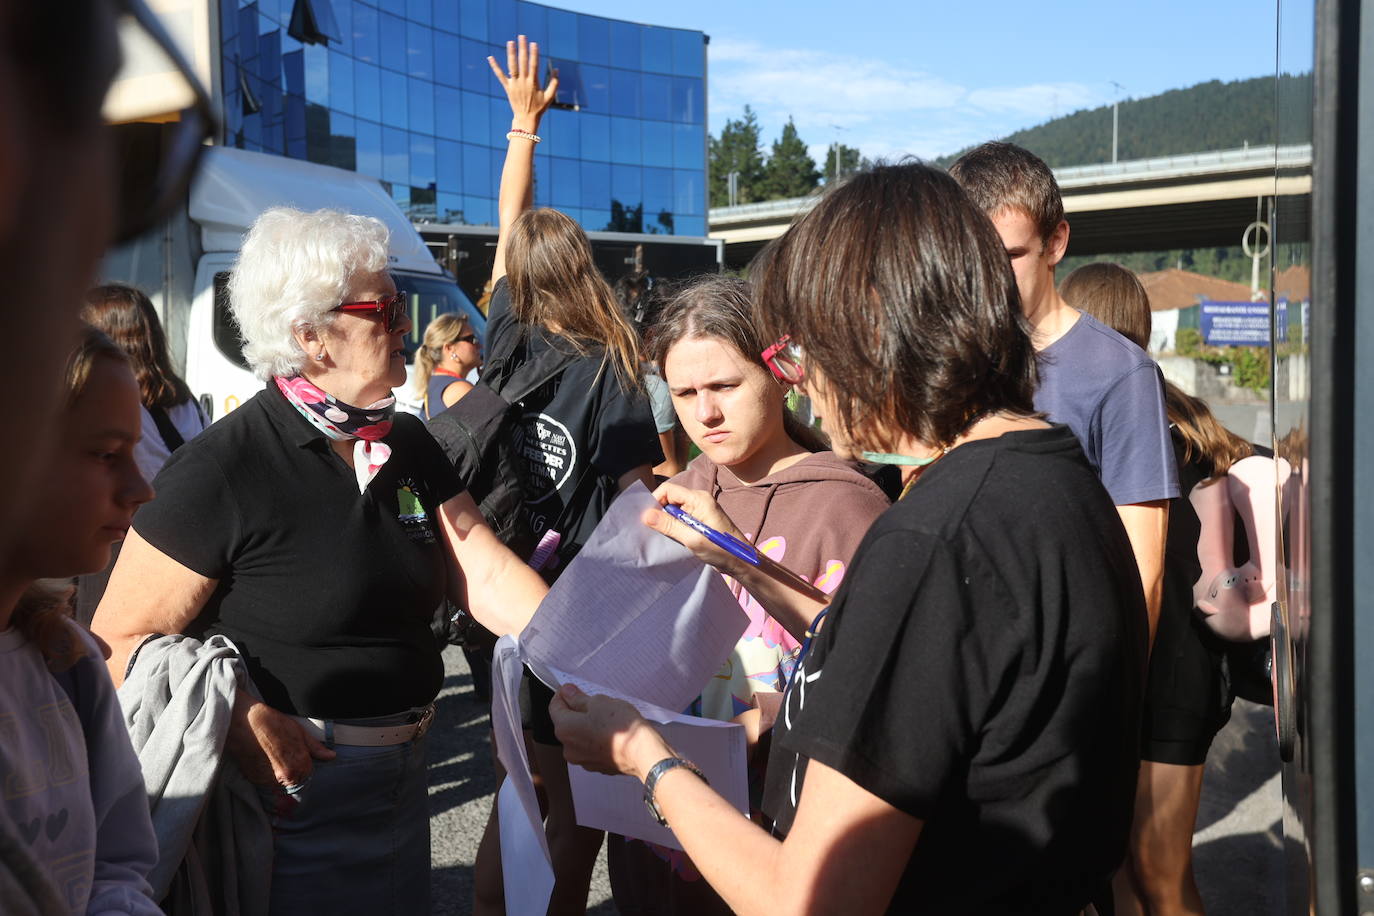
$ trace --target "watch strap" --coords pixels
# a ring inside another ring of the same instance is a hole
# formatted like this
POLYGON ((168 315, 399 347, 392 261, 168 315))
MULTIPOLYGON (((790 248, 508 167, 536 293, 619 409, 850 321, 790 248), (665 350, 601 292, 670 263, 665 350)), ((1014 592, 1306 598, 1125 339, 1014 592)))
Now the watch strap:
POLYGON ((656 803, 654 795, 658 781, 666 773, 674 768, 681 767, 687 769, 709 786, 709 781, 703 772, 692 762, 680 757, 674 756, 662 759, 652 767, 646 776, 644 782, 644 801, 651 815, 660 826, 668 826, 656 803))

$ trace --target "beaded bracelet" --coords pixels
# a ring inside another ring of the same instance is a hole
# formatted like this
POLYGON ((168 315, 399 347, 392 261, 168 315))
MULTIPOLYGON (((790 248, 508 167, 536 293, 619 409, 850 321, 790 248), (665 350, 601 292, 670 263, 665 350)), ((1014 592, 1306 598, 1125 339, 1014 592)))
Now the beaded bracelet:
POLYGON ((534 133, 517 128, 512 128, 506 135, 507 140, 520 138, 529 140, 536 144, 540 143, 542 138, 534 133))

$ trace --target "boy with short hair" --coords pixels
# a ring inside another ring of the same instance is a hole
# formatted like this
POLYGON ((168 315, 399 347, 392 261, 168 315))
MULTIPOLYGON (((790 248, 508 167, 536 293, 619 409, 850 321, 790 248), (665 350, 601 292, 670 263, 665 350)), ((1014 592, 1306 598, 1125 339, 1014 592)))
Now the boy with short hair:
POLYGON ((1068 305, 1055 290, 1054 271, 1067 250, 1069 232, 1059 188, 1049 167, 1035 155, 1011 143, 993 142, 975 148, 958 159, 949 171, 993 223, 1003 241, 1017 281, 1023 311, 1032 328, 1033 343, 1041 358, 1040 383, 1034 406, 1054 422, 1066 424, 1075 433, 1118 510, 1135 554, 1147 602, 1152 641, 1159 613, 1169 500, 1178 495, 1177 472, 1169 434, 1159 367, 1140 348, 1100 322, 1068 305))

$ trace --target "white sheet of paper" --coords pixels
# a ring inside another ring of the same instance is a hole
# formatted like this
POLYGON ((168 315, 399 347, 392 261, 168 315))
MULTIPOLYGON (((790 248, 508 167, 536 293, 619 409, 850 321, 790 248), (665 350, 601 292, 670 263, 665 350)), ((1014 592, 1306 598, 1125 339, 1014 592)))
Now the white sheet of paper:
MULTIPOLYGON (((747 818, 749 812, 746 767, 746 742, 743 727, 733 723, 682 715, 629 697, 619 696, 636 707, 644 717, 659 724, 659 731, 678 754, 693 762, 702 770, 711 786, 747 818)), ((644 802, 643 785, 631 776, 593 773, 577 766, 569 766, 569 776, 578 823, 582 826, 601 829, 680 850, 682 846, 670 828, 659 825, 651 816, 644 802)), ((561 683, 573 683, 586 693, 617 696, 616 692, 553 668, 549 673, 561 683)))
POLYGON ((519 688, 522 669, 518 639, 505 635, 496 645, 493 661, 493 686, 492 723, 499 758, 507 773, 497 798, 503 878, 507 913, 540 916, 547 911, 555 880, 539 807, 524 746, 519 705, 519 688))
POLYGON ((674 711, 685 708, 719 669, 746 628, 748 619, 721 576, 677 543, 645 526, 640 519, 645 511, 659 506, 642 484, 635 484, 616 499, 580 553, 563 573, 519 638, 523 656, 533 669, 552 666, 615 691, 674 711))
MULTIPOLYGON (((596 686, 593 691, 633 698, 649 718, 663 723, 670 742, 710 775, 711 783, 744 813, 748 813, 743 730, 739 726, 677 715, 716 673, 744 631, 749 620, 719 574, 696 559, 687 549, 643 525, 641 515, 658 505, 641 483, 618 496, 581 552, 564 571, 520 637, 504 636, 497 644, 493 666, 493 722, 499 757, 508 772, 498 797, 507 913, 544 914, 552 891, 553 875, 520 727, 518 695, 522 661, 552 688, 569 679, 596 686)), ((577 820, 584 824, 584 809, 605 828, 678 847, 675 839, 649 817, 638 782, 629 777, 602 777, 570 766, 577 820)))

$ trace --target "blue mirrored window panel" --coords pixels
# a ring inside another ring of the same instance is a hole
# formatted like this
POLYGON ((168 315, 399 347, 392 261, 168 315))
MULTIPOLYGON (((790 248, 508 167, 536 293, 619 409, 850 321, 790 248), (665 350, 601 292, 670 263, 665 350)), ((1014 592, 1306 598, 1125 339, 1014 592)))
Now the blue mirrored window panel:
POLYGON ((692 169, 705 170, 705 139, 703 133, 694 125, 673 125, 674 145, 674 165, 680 169, 692 169))
POLYGON ((529 40, 540 43, 541 53, 545 52, 549 34, 548 11, 544 6, 520 1, 517 5, 517 33, 526 35, 529 40))
MULTIPOLYGON (((406 16, 413 21, 428 25, 432 24, 432 13, 431 0, 407 0, 406 7, 406 16)), ((443 5, 447 0, 439 0, 439 4, 443 5)))
POLYGON ((410 184, 410 156, 409 135, 406 131, 386 126, 383 130, 382 145, 382 153, 383 159, 382 176, 385 180, 398 184, 410 184))
POLYGON ((354 98, 355 78, 353 60, 345 55, 329 51, 328 94, 325 102, 331 108, 336 111, 352 114, 355 110, 354 98))
POLYGON ((581 83, 585 101, 582 106, 588 111, 603 114, 610 113, 610 68, 585 65, 580 67, 581 83))
MULTIPOLYGON (((584 161, 581 166, 581 195, 584 208, 593 207, 609 211, 611 196, 611 177, 609 164, 584 161)), ((603 228, 589 226, 585 228, 603 228)))
POLYGON ((461 101, 461 112, 464 140, 488 143, 491 137, 490 109, 487 97, 464 91, 460 93, 461 101))
POLYGON ((667 74, 673 73, 673 42, 671 30, 649 26, 643 28, 642 35, 643 58, 642 58, 643 70, 654 73, 667 74))
POLYGON ((465 143, 462 148, 463 168, 463 187, 468 192, 483 192, 479 195, 485 197, 494 193, 495 189, 491 187, 490 178, 492 162, 492 151, 488 147, 465 143))
POLYGON ((675 195, 674 202, 674 210, 681 214, 705 214, 705 200, 704 177, 700 171, 679 169, 674 172, 675 195))
POLYGON ((580 60, 578 14, 569 11, 550 8, 548 12, 548 31, 549 52, 552 56, 566 60, 580 60))
POLYGON ((433 84, 411 79, 408 83, 409 90, 408 124, 410 131, 431 135, 435 134, 434 91, 433 84))
POLYGON ((437 187, 441 190, 458 191, 462 190, 462 163, 461 144, 441 139, 436 142, 436 169, 437 187))
POLYGON ((610 113, 617 116, 635 118, 641 117, 641 75, 637 72, 615 69, 610 70, 610 113))
POLYGON ((487 21, 487 6, 485 0, 465 0, 458 0, 460 27, 460 34, 481 41, 486 41, 488 32, 487 21))
POLYGON ((500 88, 486 58, 495 52, 488 44, 464 38, 460 43, 462 88, 469 91, 489 93, 500 88))
POLYGON ((382 120, 384 124, 404 128, 408 126, 407 114, 409 89, 407 78, 402 74, 391 70, 381 69, 382 102, 382 120))
POLYGON ((435 143, 434 138, 411 132, 409 136, 410 144, 409 182, 414 186, 427 187, 435 185, 437 180, 435 143))
POLYGON ((564 210, 581 207, 581 164, 578 160, 559 157, 554 157, 551 162, 550 193, 553 206, 564 210))
POLYGON ((642 94, 642 116, 647 119, 666 121, 672 120, 672 78, 655 74, 645 73, 641 78, 642 94))
POLYGON ((609 21, 598 17, 583 16, 579 18, 579 52, 582 63, 610 65, 610 36, 609 21))
POLYGON ((656 121, 642 121, 642 152, 644 165, 671 168, 674 164, 674 146, 673 125, 656 121))
POLYGON ((460 2, 456 0, 435 0, 433 12, 433 22, 436 29, 446 33, 456 34, 460 32, 460 2))
POLYGON ((703 36, 699 33, 673 29, 674 65, 674 73, 678 75, 700 78, 704 76, 705 56, 705 47, 703 36))
POLYGON ((305 97, 307 101, 327 106, 330 101, 330 81, 329 64, 330 54, 326 47, 321 45, 312 44, 304 47, 302 51, 304 61, 305 97))
POLYGON ((626 118, 611 118, 611 160, 616 163, 637 165, 643 161, 641 135, 641 120, 626 118))
POLYGON ((352 30, 354 57, 359 60, 375 64, 380 64, 380 42, 379 15, 376 9, 354 0, 353 7, 352 30))
POLYGON ((380 65, 385 68, 402 72, 407 67, 407 29, 405 20, 395 16, 384 13, 380 15, 380 65))
POLYGON ((672 120, 681 123, 701 123, 704 118, 704 108, 702 92, 702 82, 698 80, 675 77, 672 86, 672 120))
POLYGON ((462 83, 462 67, 461 40, 455 35, 440 31, 434 33, 434 72, 436 81, 446 86, 460 87, 462 83))
POLYGON ((357 120, 353 130, 353 146, 356 163, 355 168, 361 173, 377 177, 381 176, 381 126, 375 123, 357 120))
POLYGON ((331 159, 329 164, 342 169, 357 170, 356 145, 356 123, 354 118, 336 114, 331 119, 330 127, 331 133, 331 159))
POLYGON ((638 71, 642 69, 642 45, 641 26, 628 22, 612 20, 610 24, 611 44, 611 63, 614 67, 638 71))
POLYGON ((432 81, 434 77, 433 30, 417 23, 412 22, 407 25, 407 44, 404 68, 409 76, 415 80, 432 81))
POLYGON ((518 21, 515 0, 489 0, 488 15, 488 37, 490 41, 500 42, 503 48, 505 41, 514 39, 518 32, 518 21))
POLYGON ((661 212, 672 212, 674 208, 674 177, 671 169, 646 167, 642 169, 643 195, 646 216, 656 217, 661 212))
POLYGON ((374 121, 381 121, 381 95, 380 68, 358 61, 354 66, 355 114, 359 117, 374 121))
POLYGON ((450 224, 466 222, 463 205, 463 198, 457 194, 440 190, 437 195, 436 206, 436 218, 438 222, 450 224))
POLYGON ((440 137, 452 140, 463 140, 461 93, 457 90, 441 85, 435 87, 435 132, 440 137))
POLYGON ((544 122, 541 126, 542 135, 551 155, 576 159, 581 156, 581 146, 580 135, 581 117, 580 113, 560 111, 555 109, 546 114, 544 122))
POLYGON ((610 118, 604 115, 584 113, 581 118, 581 159, 593 161, 608 161, 610 157, 610 118))

